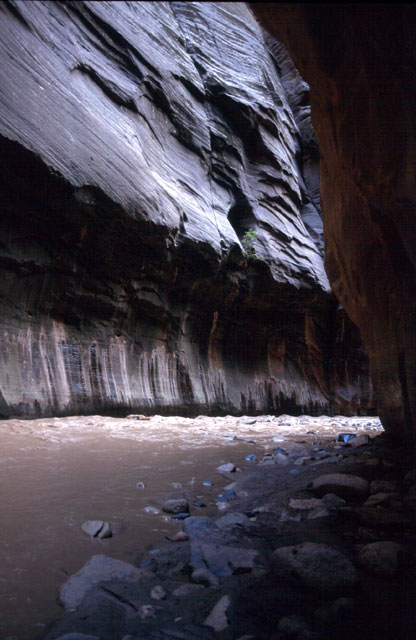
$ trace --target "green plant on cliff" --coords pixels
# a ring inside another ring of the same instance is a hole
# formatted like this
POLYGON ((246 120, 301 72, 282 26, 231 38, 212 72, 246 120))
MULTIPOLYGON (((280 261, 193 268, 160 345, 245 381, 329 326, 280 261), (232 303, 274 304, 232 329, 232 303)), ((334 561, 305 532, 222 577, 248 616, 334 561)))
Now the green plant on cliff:
POLYGON ((244 233, 241 243, 248 257, 257 257, 256 252, 254 248, 253 243, 257 235, 257 231, 251 228, 244 233))

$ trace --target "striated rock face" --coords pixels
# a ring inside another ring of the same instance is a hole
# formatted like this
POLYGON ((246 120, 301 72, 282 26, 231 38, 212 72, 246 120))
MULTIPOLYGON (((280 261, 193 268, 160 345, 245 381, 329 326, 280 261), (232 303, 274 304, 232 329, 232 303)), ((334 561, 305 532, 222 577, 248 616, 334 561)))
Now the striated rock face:
MULTIPOLYGON (((342 395, 345 411, 367 411, 368 404, 345 392, 345 374, 340 373, 331 388, 329 357, 334 353, 336 305, 329 289, 319 245, 321 233, 316 175, 317 153, 304 105, 304 87, 281 48, 268 38, 269 54, 262 31, 246 5, 238 3, 151 2, 72 2, 68 3, 5 1, 0 6, 0 193, 2 212, 0 235, 0 415, 41 415, 130 410, 165 412, 329 411, 342 395), (256 231, 244 249, 245 232, 256 231)), ((346 366, 349 387, 354 387, 357 372, 354 363, 346 366)))
POLYGON ((359 327, 368 352, 377 403, 384 426, 393 433, 416 444, 416 294, 416 214, 415 158, 416 154, 416 112, 414 108, 416 55, 414 44, 416 36, 416 10, 412 4, 342 5, 315 4, 311 6, 276 3, 253 4, 253 9, 266 28, 285 43, 305 79, 310 83, 313 121, 321 152, 321 178, 326 242, 325 251, 326 269, 334 291, 352 319, 359 327))

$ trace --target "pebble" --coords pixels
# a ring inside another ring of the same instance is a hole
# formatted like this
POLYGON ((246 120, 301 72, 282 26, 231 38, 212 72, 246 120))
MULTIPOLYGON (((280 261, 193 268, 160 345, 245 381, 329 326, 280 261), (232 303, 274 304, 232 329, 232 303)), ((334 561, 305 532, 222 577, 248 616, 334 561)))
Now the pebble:
POLYGON ((254 418, 248 418, 244 417, 239 419, 239 424, 246 425, 252 425, 256 423, 258 421, 254 418))
POLYGON ((182 585, 173 591, 172 595, 178 598, 188 597, 194 593, 200 591, 204 589, 204 586, 201 584, 195 584, 189 583, 191 584, 186 584, 182 585))
POLYGON ((215 523, 218 527, 222 529, 233 526, 242 526, 250 524, 250 520, 245 514, 237 512, 232 512, 234 513, 229 513, 217 519, 215 523))
POLYGON ((322 506, 322 500, 317 498, 303 499, 295 499, 291 498, 289 502, 289 507, 298 510, 311 510, 322 506))
POLYGON ((321 500, 322 500, 322 504, 329 509, 337 508, 346 504, 346 500, 332 493, 328 493, 323 496, 321 500))
POLYGON ((279 522, 287 522, 291 521, 296 522, 300 522, 302 518, 301 513, 300 511, 291 512, 289 509, 283 509, 281 515, 279 519, 279 522))
POLYGON ((329 625, 340 623, 340 621, 350 615, 354 607, 353 600, 348 597, 341 597, 329 603, 322 604, 322 606, 315 610, 314 615, 315 620, 322 625, 324 625, 324 629, 327 629, 329 625))
POLYGON ((225 493, 221 494, 216 498, 215 497, 214 502, 218 503, 219 502, 228 502, 226 501, 236 499, 237 495, 234 490, 227 490, 225 493))
POLYGON ((178 482, 172 482, 171 484, 172 488, 178 489, 182 488, 182 483, 178 482))
POLYGON ((236 466, 232 463, 225 463, 216 468, 219 473, 231 473, 236 471, 236 466))
POLYGON ((342 433, 338 435, 338 437, 337 441, 346 443, 349 442, 357 437, 356 434, 350 433, 342 433))
POLYGON ((388 493, 383 492, 370 495, 363 505, 365 507, 374 507, 380 505, 384 505, 388 504, 400 508, 401 504, 400 498, 399 494, 395 493, 388 493))
POLYGON ((380 541, 371 543, 363 547, 358 554, 357 559, 358 564, 372 573, 380 576, 389 577, 394 575, 397 571, 399 567, 399 556, 402 548, 398 543, 391 541, 380 541))
POLYGON ((211 487, 213 486, 213 482, 209 481, 203 481, 202 484, 204 486, 211 487))
POLYGON ((224 595, 216 604, 206 619, 203 624, 209 626, 213 628, 215 632, 220 632, 224 630, 228 627, 228 622, 226 612, 231 602, 231 599, 229 595, 224 595))
POLYGON ((155 585, 157 586, 153 587, 150 593, 150 597, 153 599, 158 600, 162 600, 166 598, 167 594, 165 590, 162 585, 155 585))
POLYGON ((141 605, 138 609, 138 615, 139 615, 141 619, 147 619, 145 618, 155 617, 156 612, 154 607, 151 605, 141 605))
POLYGON ((111 528, 108 522, 98 520, 96 521, 88 521, 84 522, 81 526, 82 530, 93 538, 103 539, 112 537, 112 533, 111 528))
POLYGON ((193 583, 200 584, 207 587, 214 586, 219 586, 219 580, 217 576, 212 573, 212 572, 205 568, 198 568, 193 571, 191 575, 191 580, 193 583))
POLYGON ((304 630, 307 626, 305 620, 300 616, 295 614, 287 616, 281 618, 278 623, 278 631, 279 631, 290 638, 293 637, 298 636, 300 632, 304 630))
POLYGON ((301 472, 297 469, 292 469, 288 472, 292 475, 299 475, 300 473, 301 472))
POLYGON ((310 520, 318 518, 325 518, 330 516, 330 512, 325 506, 321 506, 314 509, 308 514, 307 519, 310 520))
POLYGON ((204 502, 198 501, 194 501, 193 504, 195 507, 200 508, 205 508, 207 506, 204 502))
POLYGON ((170 541, 176 542, 180 542, 189 540, 189 535, 184 531, 179 531, 173 536, 166 536, 166 538, 170 541))
POLYGON ((281 466, 284 466, 288 464, 289 462, 288 456, 283 453, 279 452, 277 452, 274 456, 274 462, 277 464, 281 466))
POLYGON ((248 454, 244 459, 247 461, 257 461, 257 456, 254 454, 248 454))
POLYGON ((397 483, 392 481, 382 480, 373 480, 370 484, 370 494, 384 493, 393 493, 397 492, 397 483))
POLYGON ((140 481, 136 483, 136 488, 141 489, 145 489, 146 486, 144 482, 140 481))
POLYGON ((189 512, 189 506, 188 501, 184 498, 177 498, 168 500, 163 504, 162 509, 165 512, 171 514, 179 514, 189 512))
POLYGON ((188 512, 184 512, 182 513, 178 513, 171 516, 171 519, 174 520, 184 520, 190 517, 190 513, 188 512))
POLYGON ((354 439, 354 440, 350 442, 351 447, 356 448, 367 445, 371 443, 371 438, 366 434, 362 434, 358 436, 354 439))
POLYGON ((156 515, 160 513, 159 509, 156 508, 152 506, 146 506, 148 507, 144 507, 144 511, 147 513, 151 514, 156 515))

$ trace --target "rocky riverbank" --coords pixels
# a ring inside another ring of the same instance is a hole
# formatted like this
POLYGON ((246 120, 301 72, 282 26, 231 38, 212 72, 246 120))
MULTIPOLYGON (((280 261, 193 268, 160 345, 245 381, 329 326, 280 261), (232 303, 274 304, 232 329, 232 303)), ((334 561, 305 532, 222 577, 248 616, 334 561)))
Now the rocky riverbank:
POLYGON ((219 451, 218 467, 211 479, 195 477, 193 483, 149 500, 149 518, 173 519, 176 527, 165 543, 159 544, 130 564, 102 553, 99 542, 89 561, 60 587, 59 598, 68 613, 51 627, 46 640, 90 638, 136 640, 147 638, 162 640, 218 638, 228 640, 256 638, 314 640, 320 638, 411 638, 415 622, 414 602, 415 590, 414 565, 416 471, 405 466, 403 450, 393 449, 384 439, 377 419, 288 417, 265 416, 258 418, 217 418, 236 427, 236 433, 222 433, 222 439, 237 442, 241 437, 248 449, 240 467, 234 458, 226 462, 219 451), (263 436, 268 445, 254 453, 249 451, 263 436))

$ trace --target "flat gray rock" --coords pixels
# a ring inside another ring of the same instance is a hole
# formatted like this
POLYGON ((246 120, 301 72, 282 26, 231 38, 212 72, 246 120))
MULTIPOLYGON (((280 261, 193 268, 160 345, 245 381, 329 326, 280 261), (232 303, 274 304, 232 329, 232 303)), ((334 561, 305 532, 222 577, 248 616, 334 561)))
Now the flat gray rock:
POLYGON ((292 584, 304 587, 325 594, 335 593, 353 587, 357 580, 357 574, 355 568, 348 558, 334 549, 324 544, 306 542, 296 546, 281 547, 275 550, 272 555, 271 562, 273 573, 279 578, 292 584))
POLYGON ((229 527, 235 526, 239 526, 250 525, 250 519, 245 514, 237 512, 233 512, 225 515, 215 520, 215 525, 221 529, 225 529, 229 527))
POLYGON ((259 555, 256 550, 244 548, 228 546, 212 543, 193 543, 191 547, 191 563, 195 568, 199 568, 205 564, 212 573, 219 577, 229 576, 237 573, 250 572, 254 567, 255 558, 259 555))
POLYGON ((139 581, 146 571, 137 568, 123 561, 111 558, 101 554, 92 557, 89 562, 80 569, 77 573, 73 575, 60 587, 59 594, 59 599, 66 611, 73 611, 80 605, 87 592, 93 587, 101 582, 111 580, 121 580, 129 582, 134 582, 139 581))
POLYGON ((99 520, 85 521, 81 526, 82 530, 93 538, 97 538, 102 539, 112 537, 112 531, 110 526, 108 522, 103 521, 99 520))
POLYGON ((231 473, 236 471, 236 466, 232 463, 225 463, 216 468, 219 473, 231 473))
POLYGON ((207 587, 219 585, 219 580, 217 576, 208 569, 203 567, 199 567, 192 572, 191 577, 192 582, 197 584, 202 585, 207 587))
POLYGON ((231 602, 231 599, 229 595, 224 595, 216 604, 204 622, 204 625, 212 627, 216 632, 221 632, 229 626, 228 620, 226 614, 228 608, 231 602))
POLYGON ((318 495, 322 496, 328 493, 333 493, 338 496, 345 498, 365 497, 369 492, 369 485, 366 480, 358 476, 338 473, 326 474, 319 477, 313 481, 313 488, 318 495))
POLYGON ((183 526, 183 530, 188 534, 190 539, 209 536, 210 533, 214 531, 218 531, 218 528, 214 522, 210 518, 202 516, 191 516, 184 521, 183 526))
MULTIPOLYGON (((182 585, 173 591, 172 595, 178 598, 184 598, 194 594, 204 589, 204 585, 202 584, 190 583, 182 585)), ((196 574, 196 578, 198 581, 198 574, 196 574)))

